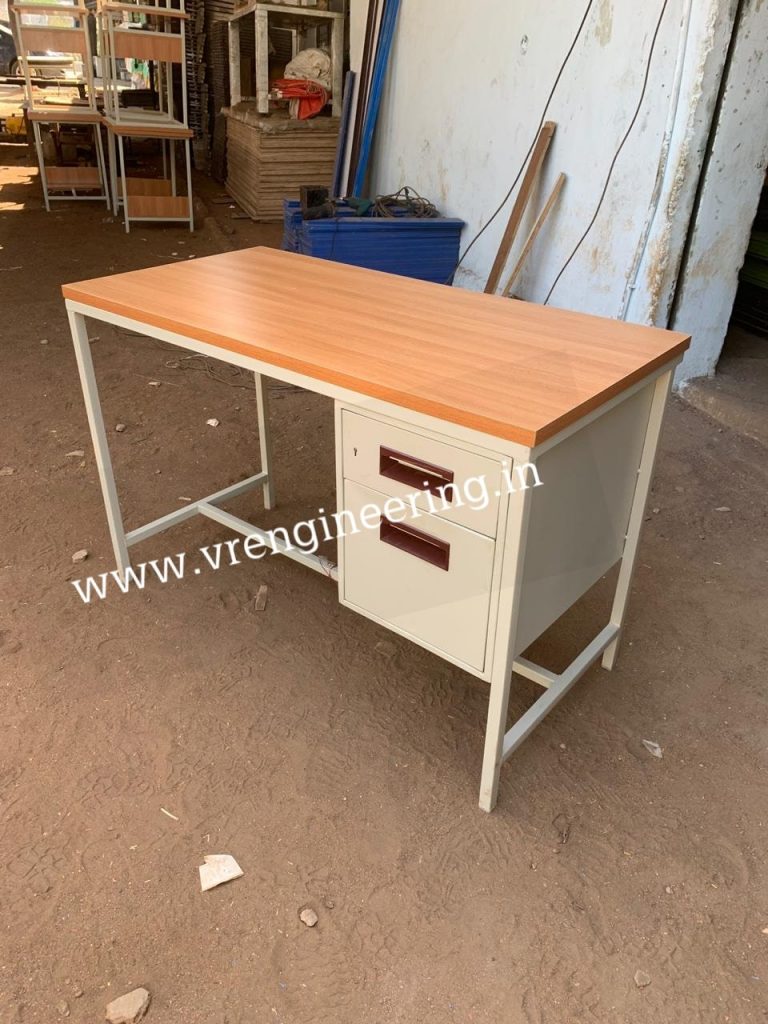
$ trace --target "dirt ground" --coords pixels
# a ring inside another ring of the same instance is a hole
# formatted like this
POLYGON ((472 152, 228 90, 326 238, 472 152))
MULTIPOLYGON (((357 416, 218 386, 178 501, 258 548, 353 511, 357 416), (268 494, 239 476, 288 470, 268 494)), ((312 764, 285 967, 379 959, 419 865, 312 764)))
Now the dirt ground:
MULTIPOLYGON (((84 606, 68 581, 114 567, 59 283, 215 252, 223 236, 208 223, 192 236, 169 225, 124 230, 98 205, 65 203, 46 216, 25 149, 5 146, 0 153, 0 288, 2 292, 2 439, 0 443, 2 538, 0 773, 0 1023, 99 1022, 109 1000, 141 984, 151 990, 150 1024, 568 1023, 575 1022, 754 1024, 768 1020, 768 753, 766 453, 679 402, 673 401, 642 546, 623 652, 613 674, 593 668, 504 768, 498 810, 488 817, 476 808, 487 693, 485 685, 338 605, 332 583, 283 558, 245 564, 84 606), (235 855, 245 876, 207 894, 199 892, 197 865, 217 851, 235 855), (262 582, 270 587, 267 608, 256 612, 253 599, 262 582), (312 930, 298 919, 308 904, 320 918, 312 930), (648 754, 643 738, 661 744, 663 759, 648 754), (90 551, 84 567, 71 564, 73 551, 90 551)), ((127 524, 135 525, 258 470, 255 401, 248 378, 220 365, 216 375, 158 343, 96 325, 93 349, 127 524)), ((315 395, 272 389, 279 508, 265 518, 255 493, 231 507, 280 526, 334 504, 332 403, 315 395)), ((557 669, 604 624, 609 591, 602 585, 535 645, 541 662, 557 669)), ((141 558, 161 557, 231 536, 199 518, 142 545, 141 558)), ((232 219, 216 185, 197 183, 232 244, 278 243, 279 231, 232 219)), ((534 686, 516 678, 511 705, 517 715, 534 699, 534 686)))

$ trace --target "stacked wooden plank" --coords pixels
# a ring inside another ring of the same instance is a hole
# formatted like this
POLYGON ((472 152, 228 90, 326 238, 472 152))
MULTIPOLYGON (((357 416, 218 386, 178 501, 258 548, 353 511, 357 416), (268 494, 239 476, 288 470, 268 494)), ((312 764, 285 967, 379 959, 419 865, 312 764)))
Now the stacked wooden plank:
POLYGON ((185 0, 184 8, 189 17, 184 44, 186 52, 186 106, 188 125, 195 133, 194 147, 196 151, 195 165, 202 169, 199 159, 199 141, 205 141, 205 152, 208 147, 207 140, 208 88, 206 84, 205 49, 206 34, 205 27, 205 10, 202 0, 185 0))
POLYGON ((226 118, 221 110, 228 104, 229 81, 228 23, 224 20, 211 21, 209 33, 208 65, 210 94, 209 120, 211 145, 210 150, 210 174, 217 182, 224 183, 226 176, 226 118))
POLYGON ((185 0, 185 10, 190 17, 185 38, 186 60, 188 125, 194 132, 193 149, 195 156, 195 166, 199 169, 205 168, 209 146, 208 137, 208 126, 205 48, 206 37, 205 26, 205 12, 203 0, 185 0))
POLYGON ((231 16, 234 11, 234 0, 205 0, 206 19, 208 23, 220 20, 226 20, 231 16))
POLYGON ((287 198, 298 199, 301 185, 331 185, 339 131, 339 118, 319 117, 303 121, 289 118, 287 113, 275 113, 270 116, 258 115, 255 103, 242 103, 227 110, 227 190, 232 197, 255 221, 283 221, 283 200, 287 198))

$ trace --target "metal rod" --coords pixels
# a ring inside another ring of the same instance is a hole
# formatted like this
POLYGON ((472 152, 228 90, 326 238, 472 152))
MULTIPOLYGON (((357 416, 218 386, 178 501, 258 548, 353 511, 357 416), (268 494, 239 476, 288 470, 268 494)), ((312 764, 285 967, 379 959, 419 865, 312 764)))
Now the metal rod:
POLYGON ((266 511, 275 507, 275 497, 274 484, 271 463, 272 454, 271 433, 268 412, 268 395, 266 385, 266 380, 261 374, 254 374, 255 378, 261 466, 266 477, 263 489, 263 498, 266 511))
POLYGON ((543 695, 525 713, 504 736, 501 759, 502 763, 507 760, 542 720, 566 694, 584 673, 611 643, 618 634, 620 628, 609 623, 581 653, 562 674, 560 674, 543 695))
POLYGON ((611 623, 617 627, 617 637, 604 654, 603 667, 609 670, 613 668, 617 656, 621 630, 625 617, 647 500, 651 485, 658 448, 658 442, 661 431, 673 374, 671 370, 658 378, 655 384, 647 428, 630 515, 611 615, 611 623))
POLYGON ((200 502, 197 509, 200 513, 229 528, 248 537, 254 537, 263 542, 266 547, 275 552, 283 555, 334 580, 338 579, 338 568, 321 556, 311 554, 295 548, 287 546, 268 532, 255 527, 244 520, 216 507, 200 502))
POLYGON ((84 316, 70 310, 68 316, 95 455, 98 473, 105 505, 110 535, 118 568, 122 573, 130 564, 128 551, 104 423, 84 316))
POLYGON ((130 532, 126 536, 126 542, 130 546, 143 541, 152 536, 188 519, 199 513, 201 504, 210 505, 215 505, 226 500, 236 497, 264 481, 267 473, 261 472, 255 475, 163 516, 130 532))

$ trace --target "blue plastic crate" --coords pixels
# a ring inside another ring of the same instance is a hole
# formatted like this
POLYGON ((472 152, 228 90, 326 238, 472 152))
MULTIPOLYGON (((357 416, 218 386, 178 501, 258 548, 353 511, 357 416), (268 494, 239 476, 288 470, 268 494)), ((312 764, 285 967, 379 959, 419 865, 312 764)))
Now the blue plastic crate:
POLYGON ((392 218, 360 217, 350 208, 340 205, 338 216, 331 219, 302 221, 299 201, 285 199, 283 248, 289 251, 433 282, 445 283, 450 280, 459 257, 460 236, 465 222, 451 218, 416 218, 397 216, 392 218))

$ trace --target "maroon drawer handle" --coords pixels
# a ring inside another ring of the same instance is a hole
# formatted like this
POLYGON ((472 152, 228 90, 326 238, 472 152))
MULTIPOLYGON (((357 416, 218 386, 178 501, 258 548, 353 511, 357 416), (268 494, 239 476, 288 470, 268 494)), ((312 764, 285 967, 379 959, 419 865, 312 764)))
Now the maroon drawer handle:
MULTIPOLYGON (((435 494, 440 493, 440 489, 454 482, 454 472, 386 447, 380 445, 379 473, 383 476, 400 482, 409 486, 435 494)), ((452 500, 454 488, 450 487, 443 491, 444 499, 448 504, 452 500)))
POLYGON ((450 557, 450 544, 405 524, 394 522, 383 515, 380 522, 380 540, 448 572, 450 557))

